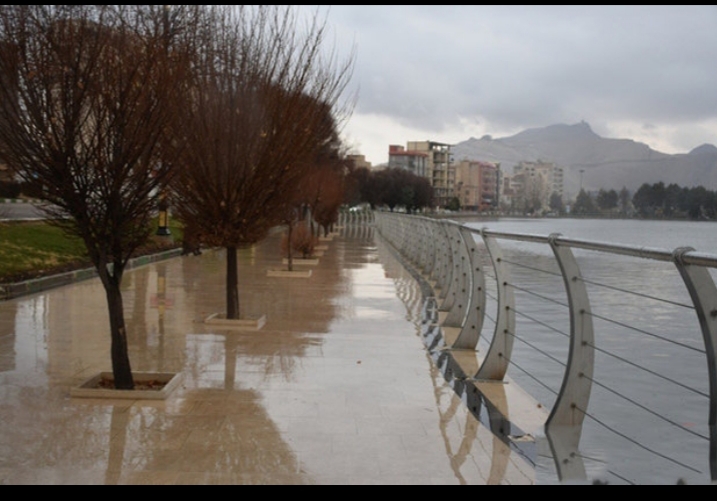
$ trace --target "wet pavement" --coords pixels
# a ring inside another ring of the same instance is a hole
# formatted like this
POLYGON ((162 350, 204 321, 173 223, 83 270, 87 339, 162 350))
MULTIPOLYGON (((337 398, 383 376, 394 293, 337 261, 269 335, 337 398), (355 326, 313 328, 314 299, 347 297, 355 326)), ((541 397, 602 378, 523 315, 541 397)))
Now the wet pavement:
POLYGON ((531 457, 491 431, 496 419, 481 419, 475 403, 446 378, 434 353, 426 349, 426 327, 422 322, 424 299, 420 285, 369 226, 343 228, 330 242, 309 278, 269 278, 266 270, 281 268, 280 234, 240 253, 240 301, 243 317, 267 317, 261 330, 233 330, 204 323, 204 318, 224 310, 224 252, 207 250, 200 256, 179 257, 133 269, 124 276, 123 292, 133 371, 181 373, 181 385, 165 400, 90 399, 70 397, 70 390, 99 372, 110 370, 109 326, 104 291, 96 278, 0 303, 0 485, 131 484, 342 484, 439 485, 535 484, 535 465, 531 457))

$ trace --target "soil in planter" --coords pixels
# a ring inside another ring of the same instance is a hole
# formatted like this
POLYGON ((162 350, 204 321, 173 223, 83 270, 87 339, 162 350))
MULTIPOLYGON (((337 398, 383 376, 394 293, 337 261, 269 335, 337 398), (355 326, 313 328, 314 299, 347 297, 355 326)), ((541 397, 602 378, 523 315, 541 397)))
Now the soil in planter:
MULTIPOLYGON (((139 381, 135 380, 135 385, 134 390, 129 391, 161 391, 168 383, 164 381, 150 380, 141 380, 139 381)), ((110 378, 103 378, 98 381, 96 388, 101 389, 114 390, 115 386, 114 379, 110 378)))

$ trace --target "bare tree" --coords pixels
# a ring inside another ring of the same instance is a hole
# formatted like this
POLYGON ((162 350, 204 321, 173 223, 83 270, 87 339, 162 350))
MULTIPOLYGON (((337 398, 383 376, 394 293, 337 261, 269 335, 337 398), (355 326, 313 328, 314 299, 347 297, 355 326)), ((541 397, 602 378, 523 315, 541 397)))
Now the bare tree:
POLYGON ((313 218, 324 231, 324 236, 328 236, 330 229, 338 220, 339 210, 344 201, 346 188, 346 180, 348 168, 346 158, 338 151, 333 155, 322 159, 318 170, 320 175, 315 182, 315 194, 311 210, 313 218))
POLYGON ((188 71, 188 52, 178 46, 170 49, 169 12, 158 6, 43 5, 0 6, 0 159, 24 181, 41 183, 48 221, 81 238, 106 290, 112 343, 111 356, 116 389, 134 389, 134 385, 128 353, 128 339, 120 287, 126 265, 137 249, 148 240, 160 188, 169 181, 179 141, 169 140, 176 120, 176 103, 186 85, 182 74, 188 71))
POLYGON ((287 227, 286 244, 282 243, 282 247, 286 248, 288 256, 288 270, 293 271, 293 260, 292 251, 296 248, 301 250, 305 258, 314 251, 314 245, 318 240, 318 231, 313 222, 318 223, 317 214, 321 213, 324 219, 328 216, 327 207, 336 176, 343 176, 343 165, 341 165, 341 141, 328 108, 324 107, 324 125, 319 131, 327 136, 315 138, 320 146, 313 157, 308 160, 307 170, 291 193, 295 207, 291 208, 282 223, 287 227), (295 234, 294 229, 298 222, 302 225, 298 227, 299 232, 295 234), (298 241, 294 241, 294 237, 298 237, 298 241))
POLYGON ((202 48, 196 63, 196 80, 192 100, 185 106, 186 152, 180 175, 173 185, 173 209, 177 218, 200 231, 202 242, 210 246, 227 248, 226 317, 230 319, 240 318, 238 286, 237 248, 261 241, 271 228, 279 224, 294 205, 293 191, 312 164, 308 161, 321 147, 322 140, 331 134, 335 121, 347 116, 348 107, 340 101, 351 74, 353 57, 341 63, 332 52, 324 53, 326 25, 315 15, 308 26, 300 25, 292 6, 261 5, 257 6, 211 6, 212 18, 202 40, 202 48))

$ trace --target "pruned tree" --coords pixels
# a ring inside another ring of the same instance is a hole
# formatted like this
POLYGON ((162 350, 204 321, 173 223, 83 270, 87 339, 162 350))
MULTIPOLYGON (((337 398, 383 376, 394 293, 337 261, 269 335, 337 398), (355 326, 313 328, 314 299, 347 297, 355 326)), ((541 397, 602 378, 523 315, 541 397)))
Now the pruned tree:
POLYGON ((345 162, 340 159, 336 159, 336 163, 331 168, 326 170, 325 174, 322 180, 321 191, 321 195, 316 204, 313 210, 314 219, 323 230, 324 236, 328 236, 332 226, 338 222, 339 212, 345 198, 346 182, 346 172, 345 162))
POLYGON ((49 5, 5 5, 0 11, 0 159, 24 182, 40 183, 49 222, 82 239, 106 292, 112 344, 111 355, 116 389, 133 389, 134 385, 128 353, 128 340, 120 288, 125 267, 137 249, 148 240, 160 186, 169 181, 178 143, 170 140, 188 66, 188 48, 175 43, 167 26, 172 12, 159 6, 49 5))
POLYGON ((281 222, 286 226, 286 243, 281 242, 288 259, 288 270, 293 272, 293 249, 300 249, 304 258, 313 252, 314 244, 318 239, 318 233, 315 229, 316 214, 325 198, 332 170, 338 169, 337 165, 339 161, 341 143, 330 108, 323 106, 321 111, 324 115, 320 125, 316 132, 322 136, 315 137, 318 147, 311 157, 307 157, 303 176, 299 179, 297 184, 288 196, 293 202, 281 222))
POLYGON ((227 261, 226 300, 226 319, 240 318, 237 259, 237 249, 261 241, 271 228, 279 224, 295 203, 293 192, 312 165, 309 161, 322 146, 322 140, 331 136, 332 128, 348 115, 350 104, 340 101, 351 76, 353 56, 341 63, 331 52, 324 52, 325 25, 316 14, 306 28, 301 26, 292 6, 259 5, 255 6, 210 6, 211 19, 203 33, 201 49, 195 64, 195 79, 192 100, 184 106, 186 131, 183 135, 186 149, 180 175, 172 186, 173 210, 177 219, 201 229, 201 238, 206 245, 225 248, 227 261))
POLYGON ((400 168, 388 168, 376 172, 372 172, 370 176, 372 179, 369 184, 376 195, 371 195, 377 203, 384 204, 393 212, 397 207, 401 206, 405 208, 407 212, 416 212, 432 204, 433 198, 433 189, 428 179, 417 175, 410 171, 400 168))
POLYGON ((334 209, 334 205, 338 204, 335 208, 338 216, 338 209, 343 199, 342 190, 346 164, 345 157, 341 149, 341 142, 335 127, 328 129, 332 135, 322 139, 323 146, 317 153, 312 162, 311 168, 299 186, 300 200, 305 209, 305 213, 309 218, 312 233, 318 236, 318 232, 314 228, 314 222, 319 223, 317 216, 320 211, 320 216, 324 221, 330 217, 330 212, 334 209), (337 202, 336 197, 342 198, 337 202))

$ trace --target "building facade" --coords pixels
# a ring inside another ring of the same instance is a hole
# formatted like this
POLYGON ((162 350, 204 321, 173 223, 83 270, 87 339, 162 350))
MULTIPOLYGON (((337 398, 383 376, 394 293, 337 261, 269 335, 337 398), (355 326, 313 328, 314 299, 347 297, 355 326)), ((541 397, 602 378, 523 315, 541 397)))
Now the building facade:
POLYGON ((551 197, 556 193, 562 201, 564 194, 564 170, 553 163, 540 161, 523 161, 514 167, 512 176, 505 176, 501 184, 502 194, 502 200, 501 205, 504 210, 526 213, 545 212, 549 211, 551 197))
POLYGON ((455 196, 459 199, 462 209, 470 211, 486 211, 496 209, 498 205, 499 195, 500 164, 471 160, 464 160, 455 164, 455 196))
POLYGON ((428 178, 428 153, 417 151, 410 151, 399 145, 389 145, 389 157, 388 168, 398 168, 407 170, 418 176, 428 178))
POLYGON ((455 167, 452 162, 451 145, 432 141, 412 141, 407 143, 407 150, 427 154, 426 177, 429 179, 434 190, 434 198, 435 202, 438 207, 445 207, 455 195, 455 167))
POLYGON ((354 168, 365 168, 371 171, 372 169, 372 163, 366 160, 365 155, 355 154, 350 154, 345 158, 353 163, 354 168))

